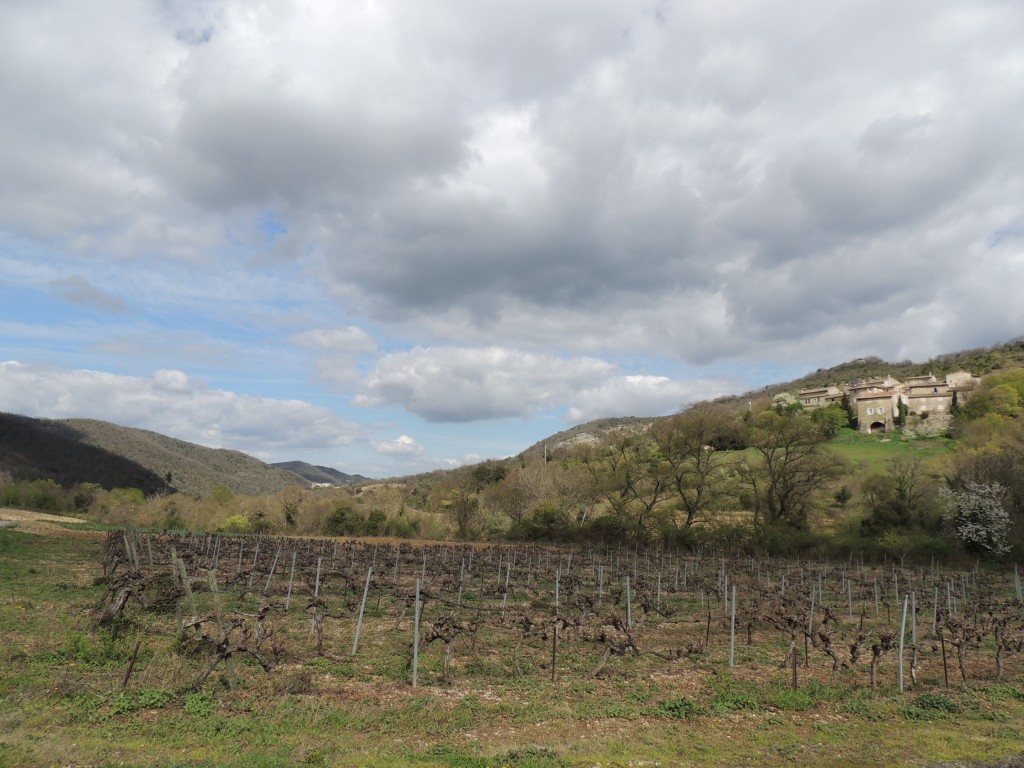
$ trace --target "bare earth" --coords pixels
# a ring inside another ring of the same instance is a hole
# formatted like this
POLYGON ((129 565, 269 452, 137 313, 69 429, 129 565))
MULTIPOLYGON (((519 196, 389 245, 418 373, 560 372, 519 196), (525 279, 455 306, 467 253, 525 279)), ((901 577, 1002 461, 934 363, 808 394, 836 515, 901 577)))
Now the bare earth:
POLYGON ((13 522, 16 529, 24 532, 38 535, 77 538, 102 538, 106 535, 100 531, 92 531, 74 530, 63 527, 57 523, 81 524, 85 521, 78 518, 48 514, 40 512, 7 508, 0 508, 0 525, 5 521, 13 522))

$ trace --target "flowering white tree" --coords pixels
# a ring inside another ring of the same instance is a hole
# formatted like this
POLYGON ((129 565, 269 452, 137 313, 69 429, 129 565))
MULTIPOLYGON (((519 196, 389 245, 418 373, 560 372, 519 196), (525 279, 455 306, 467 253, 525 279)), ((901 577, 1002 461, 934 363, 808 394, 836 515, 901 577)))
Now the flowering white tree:
POLYGON ((1008 531, 1010 518, 1004 503, 1006 492, 1000 483, 985 483, 965 482, 961 490, 939 489, 946 506, 944 517, 958 538, 968 550, 976 554, 1000 558, 1009 553, 1008 531))

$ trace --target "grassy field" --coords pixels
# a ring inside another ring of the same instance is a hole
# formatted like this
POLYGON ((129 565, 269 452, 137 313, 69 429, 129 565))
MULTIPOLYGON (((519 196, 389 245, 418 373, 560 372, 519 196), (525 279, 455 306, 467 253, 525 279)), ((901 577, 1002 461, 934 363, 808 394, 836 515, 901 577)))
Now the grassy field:
POLYGON ((831 766, 933 765, 956 760, 991 762, 1024 753, 1024 683, 1016 656, 1001 682, 981 670, 970 688, 941 686, 941 667, 925 667, 921 689, 899 694, 893 681, 894 659, 886 658, 878 690, 867 688, 863 669, 830 676, 820 663, 801 673, 801 688, 790 690, 788 671, 779 667, 786 646, 774 640, 737 646, 737 667, 731 672, 722 664, 727 650, 720 643, 706 654, 668 662, 648 656, 612 658, 603 677, 589 678, 593 657, 571 649, 559 658, 560 675, 554 683, 536 653, 520 676, 511 671, 506 650, 482 640, 480 649, 460 648, 452 683, 442 682, 443 652, 439 644, 423 651, 418 689, 409 685, 405 648, 395 640, 397 622, 370 609, 358 657, 350 656, 351 624, 335 621, 325 638, 325 655, 316 656, 302 611, 282 631, 286 661, 269 673, 239 660, 237 688, 218 671, 196 690, 192 685, 196 664, 174 632, 175 614, 158 611, 113 629, 98 628, 92 614, 107 589, 99 584, 102 539, 35 536, 5 528, 0 537, 0 766, 447 766, 473 768, 505 766, 831 766), (129 685, 120 689, 135 646, 140 650, 129 685))
POLYGON ((828 444, 829 448, 847 460, 853 467, 866 472, 883 472, 888 462, 895 458, 903 457, 914 458, 929 462, 942 457, 952 451, 954 443, 950 439, 941 437, 929 438, 903 439, 898 433, 887 435, 872 435, 860 433, 850 429, 842 429, 828 444))

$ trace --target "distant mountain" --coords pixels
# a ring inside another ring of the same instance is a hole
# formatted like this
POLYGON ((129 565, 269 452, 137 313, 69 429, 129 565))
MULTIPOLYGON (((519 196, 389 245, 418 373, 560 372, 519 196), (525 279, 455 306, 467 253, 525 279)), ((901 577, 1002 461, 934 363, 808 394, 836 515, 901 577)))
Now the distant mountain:
POLYGON ((370 479, 358 474, 354 475, 345 473, 330 467, 315 465, 299 461, 273 463, 269 465, 298 475, 313 483, 331 483, 335 485, 346 485, 366 481, 370 479))
POLYGON ((5 469, 18 479, 50 478, 66 486, 79 482, 94 482, 104 487, 137 487, 148 493, 172 489, 200 496, 206 495, 216 486, 224 486, 239 494, 252 495, 274 493, 290 485, 306 485, 306 480, 299 475, 269 465, 238 451, 208 448, 153 432, 96 420, 80 419, 49 420, 0 413, 0 469, 5 469))

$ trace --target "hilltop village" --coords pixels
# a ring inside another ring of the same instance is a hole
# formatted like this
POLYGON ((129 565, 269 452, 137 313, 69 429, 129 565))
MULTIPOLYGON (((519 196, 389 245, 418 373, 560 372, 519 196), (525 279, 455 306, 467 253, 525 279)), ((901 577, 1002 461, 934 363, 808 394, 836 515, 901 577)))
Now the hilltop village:
POLYGON ((946 428, 953 410, 965 401, 980 382, 979 378, 965 370, 947 374, 942 380, 931 374, 910 377, 902 382, 890 377, 867 380, 852 384, 832 385, 801 390, 798 394, 799 403, 807 410, 837 405, 846 407, 852 418, 856 419, 858 430, 865 433, 882 433, 890 431, 896 426, 906 427, 910 422, 922 428, 927 421, 927 432, 946 428))

